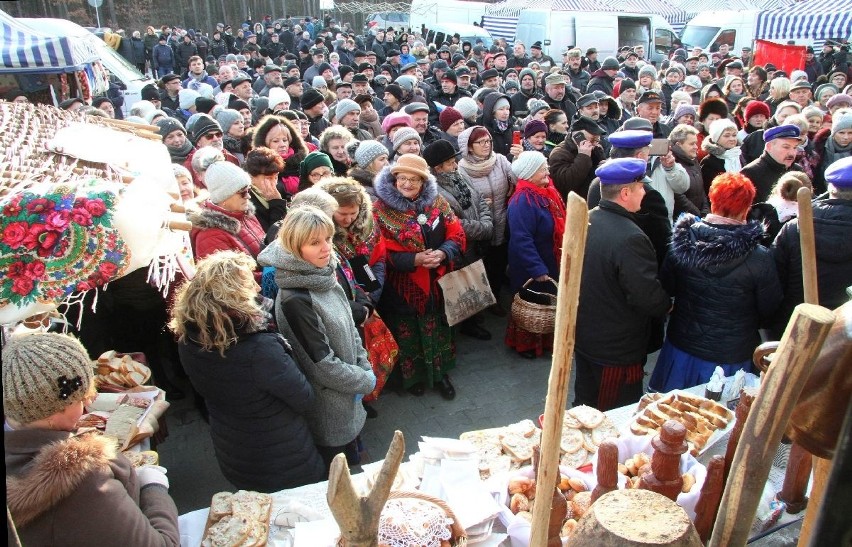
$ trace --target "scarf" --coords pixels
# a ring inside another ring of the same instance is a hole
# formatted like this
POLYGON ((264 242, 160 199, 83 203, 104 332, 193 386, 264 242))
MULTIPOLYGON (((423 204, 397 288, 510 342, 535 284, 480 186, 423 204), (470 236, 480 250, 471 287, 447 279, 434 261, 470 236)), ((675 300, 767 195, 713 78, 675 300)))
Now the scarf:
POLYGON ((736 173, 740 172, 742 168, 741 155, 741 150, 739 146, 737 146, 727 150, 719 157, 724 160, 724 166, 726 172, 736 173))
POLYGON ((839 146, 834 138, 830 136, 826 141, 824 154, 824 158, 821 164, 826 166, 830 165, 836 161, 852 155, 852 143, 844 147, 839 146))
POLYGON ((563 236, 565 228, 566 210, 560 194, 555 188, 550 178, 548 176, 548 184, 544 187, 536 185, 527 180, 519 179, 514 193, 510 199, 510 204, 520 199, 525 199, 527 202, 547 209, 554 221, 553 236, 553 252, 557 265, 560 264, 563 236))
POLYGON ((327 291, 333 289, 338 283, 335 271, 338 264, 336 255, 332 253, 332 258, 328 265, 323 268, 319 268, 298 257, 282 249, 276 262, 275 281, 279 288, 295 288, 320 291, 327 291))
POLYGON ((242 144, 241 140, 234 137, 226 133, 223 136, 223 145, 225 149, 233 154, 242 154, 242 144))
POLYGON ((184 164, 188 156, 193 150, 192 143, 186 138, 183 145, 179 147, 166 146, 170 156, 172 163, 184 164))
POLYGON ((500 132, 504 132, 508 129, 509 125, 509 121, 504 121, 494 120, 495 124, 497 128, 500 132))
POLYGON ((463 211, 472 205, 472 195, 469 187, 458 172, 455 171, 450 173, 442 173, 435 176, 439 185, 447 189, 456 199, 463 211))
POLYGON ((548 155, 552 148, 551 148, 546 141, 542 149, 538 149, 533 146, 527 139, 522 139, 521 143, 524 150, 527 151, 535 151, 540 152, 546 156, 548 155))
POLYGON ((546 142, 554 147, 554 148, 563 142, 567 136, 567 134, 555 132, 549 132, 548 137, 546 142))
POLYGON ((470 177, 476 178, 485 177, 492 171, 497 160, 497 156, 493 151, 487 159, 481 159, 470 154, 460 160, 459 165, 470 177))
POLYGON ((711 224, 722 225, 745 225, 747 222, 744 220, 738 220, 718 215, 712 213, 708 213, 704 218, 704 222, 711 224))

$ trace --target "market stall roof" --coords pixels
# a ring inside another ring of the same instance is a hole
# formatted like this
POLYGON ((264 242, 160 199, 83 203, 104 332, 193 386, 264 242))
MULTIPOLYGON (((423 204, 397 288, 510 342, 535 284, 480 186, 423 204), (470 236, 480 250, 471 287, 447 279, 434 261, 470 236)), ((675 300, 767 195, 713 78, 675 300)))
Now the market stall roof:
POLYGON ((29 72, 36 73, 62 73, 82 70, 85 65, 99 59, 98 53, 82 40, 72 40, 66 36, 53 36, 42 33, 11 17, 6 13, 0 10, 0 74, 29 72))
POLYGON ((823 40, 831 38, 849 38, 852 27, 852 0, 803 0, 787 7, 762 12, 758 15, 755 38, 760 39, 804 39, 823 40))

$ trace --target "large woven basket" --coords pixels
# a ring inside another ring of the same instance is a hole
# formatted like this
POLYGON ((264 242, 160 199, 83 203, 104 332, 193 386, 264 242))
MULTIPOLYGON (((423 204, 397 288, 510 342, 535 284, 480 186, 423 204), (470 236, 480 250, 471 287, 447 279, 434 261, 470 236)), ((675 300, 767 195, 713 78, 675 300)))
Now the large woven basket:
POLYGON ((429 502, 437 506, 444 511, 453 522, 450 526, 451 534, 451 544, 455 547, 467 547, 467 534, 464 528, 459 524, 459 520, 446 502, 440 499, 418 491, 391 491, 389 495, 389 499, 396 499, 413 498, 429 502))
MULTIPOLYGON (((557 297, 550 293, 534 291, 526 288, 535 280, 530 279, 525 282, 521 290, 514 296, 511 308, 512 318, 516 325, 530 332, 537 334, 546 334, 553 333, 555 329, 555 322, 557 297), (544 301, 549 301, 548 305, 527 301, 520 296, 524 289, 544 301)), ((550 279, 551 283, 558 288, 555 281, 550 279)))

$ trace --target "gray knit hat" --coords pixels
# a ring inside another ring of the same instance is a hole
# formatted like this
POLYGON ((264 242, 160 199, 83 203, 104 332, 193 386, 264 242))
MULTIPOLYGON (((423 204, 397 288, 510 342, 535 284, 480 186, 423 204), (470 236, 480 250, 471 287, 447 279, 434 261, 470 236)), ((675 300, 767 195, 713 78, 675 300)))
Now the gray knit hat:
POLYGON ((409 140, 415 139, 422 144, 422 139, 415 129, 408 127, 403 127, 396 131, 392 140, 393 150, 397 151, 400 146, 405 142, 409 140))
POLYGON ((227 134, 233 124, 242 119, 242 115, 237 110, 229 109, 221 109, 216 112, 215 118, 221 127, 222 131, 227 134))
POLYGON ((378 141, 374 140, 364 140, 366 141, 361 141, 354 153, 354 159, 357 164, 362 167, 366 167, 367 166, 383 154, 387 155, 388 152, 385 146, 378 141))
POLYGON ((186 136, 186 131, 180 121, 174 118, 166 117, 156 121, 154 124, 159 128, 158 132, 161 137, 165 139, 169 134, 177 130, 182 131, 186 136))
POLYGON ((474 99, 467 97, 460 97, 454 106, 454 108, 460 112, 464 119, 468 120, 476 118, 478 111, 478 107, 474 99))
POLYGON ((361 108, 355 101, 349 99, 343 99, 338 102, 335 110, 335 114, 336 118, 339 122, 344 116, 353 111, 358 111, 360 114, 361 108))
POLYGON ((832 125, 831 134, 833 135, 840 131, 845 130, 852 129, 852 113, 848 112, 839 112, 841 111, 835 113, 832 119, 832 125))
POLYGON ((178 93, 178 97, 179 107, 182 109, 188 109, 196 104, 194 100, 201 96, 199 93, 193 90, 189 89, 181 89, 178 93))
POLYGON ((520 179, 528 180, 533 175, 540 169, 542 165, 546 164, 547 160, 541 152, 535 151, 523 151, 512 163, 511 168, 513 173, 520 179))
POLYGON ((205 172, 204 179, 205 184, 209 192, 209 200, 215 204, 220 204, 239 191, 251 185, 251 178, 245 171, 233 164, 227 161, 219 161, 209 166, 205 172))
POLYGON ((535 99, 530 99, 527 103, 527 105, 530 117, 532 117, 542 110, 551 108, 545 100, 535 99))
POLYGON ((51 416, 84 399, 88 394, 93 383, 93 367, 87 351, 78 340, 66 335, 50 333, 40 333, 13 336, 2 350, 2 375, 4 412, 6 416, 22 424, 28 424, 51 416))
POLYGON ((641 79, 644 76, 649 76, 653 79, 657 79, 657 68, 650 64, 647 64, 641 68, 637 76, 641 79))

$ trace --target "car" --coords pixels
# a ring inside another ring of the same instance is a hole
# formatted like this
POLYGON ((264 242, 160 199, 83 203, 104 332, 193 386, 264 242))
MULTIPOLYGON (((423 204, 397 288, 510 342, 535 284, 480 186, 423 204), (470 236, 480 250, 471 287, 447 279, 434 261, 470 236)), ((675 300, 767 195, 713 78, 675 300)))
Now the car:
POLYGON ((375 35, 378 30, 383 30, 389 27, 397 29, 402 27, 406 28, 410 28, 410 15, 406 12, 380 12, 369 15, 365 21, 364 31, 365 35, 375 35))

